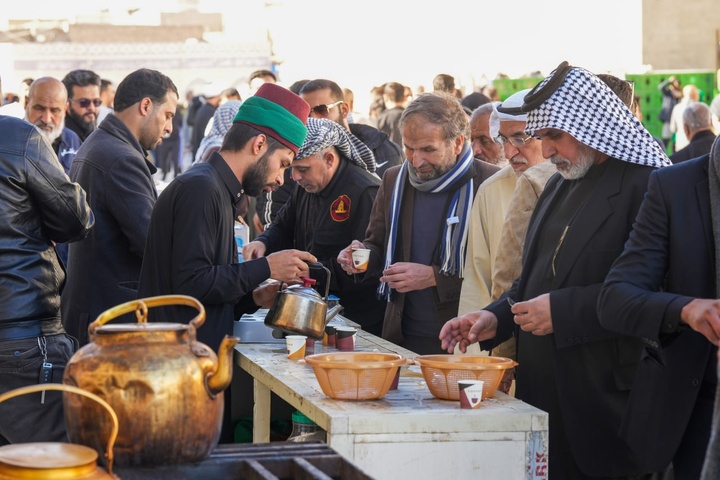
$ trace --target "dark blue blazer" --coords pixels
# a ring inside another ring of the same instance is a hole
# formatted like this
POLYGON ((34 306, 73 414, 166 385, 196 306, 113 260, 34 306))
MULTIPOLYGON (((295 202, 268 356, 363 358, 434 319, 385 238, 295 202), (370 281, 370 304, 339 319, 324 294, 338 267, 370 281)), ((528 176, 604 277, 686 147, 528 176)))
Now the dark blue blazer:
MULTIPOLYGON (((621 430, 630 445, 654 471, 660 471, 669 464, 679 445, 693 410, 701 382, 713 378, 713 372, 706 372, 706 368, 715 362, 710 358, 716 350, 704 336, 686 327, 678 328, 682 308, 694 298, 716 298, 714 245, 711 220, 708 175, 709 155, 655 171, 650 178, 648 191, 624 251, 609 273, 599 296, 598 313, 602 325, 609 329, 644 339, 646 345, 640 362, 621 430)), ((707 423, 709 432, 711 421, 708 417, 707 423)))

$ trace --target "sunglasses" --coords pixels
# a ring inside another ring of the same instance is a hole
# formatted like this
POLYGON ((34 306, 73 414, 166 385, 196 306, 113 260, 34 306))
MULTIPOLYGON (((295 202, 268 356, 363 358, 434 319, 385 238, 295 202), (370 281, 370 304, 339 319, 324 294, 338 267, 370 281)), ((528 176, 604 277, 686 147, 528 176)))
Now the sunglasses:
POLYGON ((311 108, 311 111, 319 115, 324 116, 328 115, 330 109, 344 102, 342 100, 329 104, 323 104, 315 106, 311 108))
POLYGON ((95 107, 97 107, 101 106, 102 102, 102 100, 98 98, 92 100, 85 98, 81 98, 83 99, 71 99, 72 102, 75 102, 80 105, 81 108, 89 108, 92 103, 95 107))

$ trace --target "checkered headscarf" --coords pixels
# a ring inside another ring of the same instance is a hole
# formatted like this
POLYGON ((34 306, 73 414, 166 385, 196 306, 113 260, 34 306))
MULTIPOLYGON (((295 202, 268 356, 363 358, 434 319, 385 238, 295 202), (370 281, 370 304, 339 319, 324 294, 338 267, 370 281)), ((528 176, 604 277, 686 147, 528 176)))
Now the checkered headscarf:
POLYGON ((211 129, 207 135, 202 139, 195 156, 195 163, 205 161, 205 153, 210 149, 217 150, 222 146, 223 140, 225 135, 233 124, 233 120, 242 102, 238 100, 229 100, 217 108, 214 113, 211 129))
POLYGON ((365 144, 342 126, 335 122, 327 119, 310 117, 307 122, 308 134, 296 157, 298 159, 306 158, 332 145, 349 161, 372 173, 376 171, 376 164, 374 154, 365 144))
MULTIPOLYGON (((603 81, 587 70, 577 67, 571 67, 560 86, 541 104, 528 112, 528 118, 525 131, 529 135, 534 135, 538 129, 553 128, 566 132, 582 143, 611 157, 632 163, 657 167, 670 166, 671 162, 659 144, 625 105, 603 81)), ((553 76, 552 73, 537 86, 528 96, 540 91, 549 83, 553 76)), ((527 108, 528 97, 523 109, 527 108)))

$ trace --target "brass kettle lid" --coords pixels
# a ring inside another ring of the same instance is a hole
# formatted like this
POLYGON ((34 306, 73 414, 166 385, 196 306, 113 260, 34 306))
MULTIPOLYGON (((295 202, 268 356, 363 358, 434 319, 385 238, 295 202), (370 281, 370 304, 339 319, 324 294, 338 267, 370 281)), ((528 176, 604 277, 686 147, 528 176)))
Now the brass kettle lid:
POLYGON ((306 297, 312 299, 323 300, 320 294, 314 289, 312 287, 300 285, 290 285, 279 293, 284 293, 306 297))
POLYGON ((10 444, 0 447, 0 464, 18 467, 36 469, 71 468, 90 464, 95 466, 98 456, 97 451, 87 446, 68 443, 37 442, 31 443, 10 444))
POLYGON ((152 322, 145 323, 127 323, 107 324, 94 328, 94 334, 126 333, 137 332, 167 332, 185 330, 189 329, 189 325, 180 323, 152 322))

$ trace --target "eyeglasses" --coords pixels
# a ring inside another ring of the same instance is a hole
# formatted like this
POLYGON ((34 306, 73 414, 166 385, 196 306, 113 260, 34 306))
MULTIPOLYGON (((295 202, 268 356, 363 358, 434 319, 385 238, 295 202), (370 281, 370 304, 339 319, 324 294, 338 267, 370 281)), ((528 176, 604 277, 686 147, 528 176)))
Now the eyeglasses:
POLYGON ((83 99, 71 99, 72 102, 75 102, 79 104, 81 108, 89 108, 92 103, 95 107, 97 107, 101 106, 102 102, 101 98, 97 98, 92 100, 85 98, 81 98, 83 99))
POLYGON ((516 136, 512 136, 508 138, 501 134, 498 134, 494 139, 496 143, 497 143, 503 146, 509 141, 513 146, 518 147, 523 147, 531 140, 536 138, 531 136, 522 137, 516 136))
POLYGON ((344 102, 342 100, 329 104, 323 104, 315 106, 311 108, 312 112, 322 116, 325 116, 329 114, 329 110, 334 107, 344 102))

